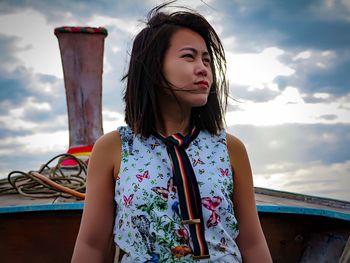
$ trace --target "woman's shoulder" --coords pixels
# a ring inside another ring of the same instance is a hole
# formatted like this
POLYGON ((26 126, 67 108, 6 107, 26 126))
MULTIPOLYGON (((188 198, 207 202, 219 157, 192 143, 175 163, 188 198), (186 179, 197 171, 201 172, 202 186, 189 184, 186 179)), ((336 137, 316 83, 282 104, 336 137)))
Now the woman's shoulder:
POLYGON ((94 145, 93 149, 92 156, 98 163, 102 163, 112 169, 115 176, 119 171, 121 155, 121 139, 119 130, 115 130, 105 134, 98 139, 94 145))
POLYGON ((119 130, 114 130, 103 135, 98 139, 94 145, 94 149, 96 148, 97 150, 102 149, 107 150, 111 148, 112 149, 119 144, 120 146, 120 143, 121 139, 119 130))
POLYGON ((103 135, 95 142, 92 153, 92 156, 98 156, 99 159, 103 159, 106 161, 111 160, 115 160, 119 151, 121 147, 121 140, 120 135, 118 130, 114 130, 103 135))
POLYGON ((247 158, 247 153, 246 148, 243 142, 237 137, 229 133, 226 133, 227 148, 228 150, 229 156, 233 165, 243 158, 247 158))
POLYGON ((244 144, 239 138, 234 135, 230 134, 231 133, 226 132, 226 136, 227 144, 228 147, 237 149, 241 148, 239 149, 245 148, 244 144))

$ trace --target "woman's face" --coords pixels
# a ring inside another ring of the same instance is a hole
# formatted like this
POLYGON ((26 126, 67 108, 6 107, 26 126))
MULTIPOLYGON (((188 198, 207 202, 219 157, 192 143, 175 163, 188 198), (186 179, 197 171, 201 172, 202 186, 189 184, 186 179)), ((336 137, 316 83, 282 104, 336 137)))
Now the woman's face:
POLYGON ((191 107, 196 107, 205 105, 207 102, 208 96, 213 79, 211 65, 211 59, 204 39, 197 33, 189 29, 183 28, 174 33, 170 40, 170 46, 165 53, 163 65, 163 73, 166 79, 171 85, 170 87, 173 91, 177 99, 182 106, 191 107))

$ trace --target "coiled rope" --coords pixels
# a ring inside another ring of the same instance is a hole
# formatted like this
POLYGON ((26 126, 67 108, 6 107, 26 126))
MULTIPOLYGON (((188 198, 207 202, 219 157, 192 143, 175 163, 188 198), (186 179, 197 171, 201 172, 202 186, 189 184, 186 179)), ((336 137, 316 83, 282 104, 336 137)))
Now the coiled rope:
POLYGON ((0 195, 9 194, 18 194, 29 197, 38 198, 44 198, 61 197, 68 198, 73 196, 81 199, 85 198, 86 179, 87 171, 87 164, 75 156, 70 154, 61 154, 52 158, 39 169, 39 171, 30 171, 26 173, 21 171, 13 171, 8 174, 8 177, 0 180, 0 195), (68 159, 72 159, 78 163, 77 167, 73 169, 61 169, 61 163, 68 159), (58 159, 57 164, 52 167, 50 166, 58 159))

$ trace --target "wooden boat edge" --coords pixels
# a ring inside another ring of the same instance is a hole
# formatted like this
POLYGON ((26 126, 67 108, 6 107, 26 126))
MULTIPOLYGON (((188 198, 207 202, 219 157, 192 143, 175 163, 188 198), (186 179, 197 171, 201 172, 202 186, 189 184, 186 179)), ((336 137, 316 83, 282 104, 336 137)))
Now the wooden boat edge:
MULTIPOLYGON (((260 213, 282 213, 289 214, 312 215, 325 217, 339 219, 350 221, 350 214, 337 211, 328 210, 324 209, 303 207, 291 206, 260 205, 257 205, 257 211, 260 213)), ((22 205, 0 207, 0 214, 9 213, 36 212, 45 211, 54 211, 77 210, 82 210, 84 206, 84 202, 74 202, 70 203, 66 203, 44 204, 22 205)))

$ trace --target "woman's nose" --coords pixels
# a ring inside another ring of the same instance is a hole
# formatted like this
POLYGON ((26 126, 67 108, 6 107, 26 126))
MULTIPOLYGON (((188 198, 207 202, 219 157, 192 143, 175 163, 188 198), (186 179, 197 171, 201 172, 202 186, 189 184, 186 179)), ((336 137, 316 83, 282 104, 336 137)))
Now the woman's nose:
POLYGON ((207 76, 208 72, 208 68, 206 66, 203 61, 199 61, 196 65, 196 67, 195 71, 196 75, 198 75, 207 76))

